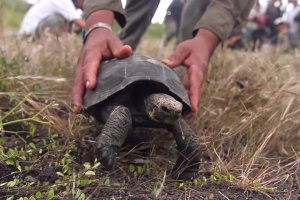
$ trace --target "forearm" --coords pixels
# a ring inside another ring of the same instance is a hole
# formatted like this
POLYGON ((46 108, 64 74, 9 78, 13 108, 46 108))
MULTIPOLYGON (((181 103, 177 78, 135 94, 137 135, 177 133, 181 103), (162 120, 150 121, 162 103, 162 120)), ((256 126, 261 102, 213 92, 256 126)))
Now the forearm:
POLYGON ((94 24, 100 22, 106 23, 112 26, 113 21, 114 19, 114 15, 112 11, 108 10, 99 10, 92 13, 87 17, 86 22, 86 27, 88 28, 92 26, 94 24))
POLYGON ((73 20, 73 23, 80 28, 85 28, 86 25, 84 20, 80 19, 77 19, 73 20))
POLYGON ((200 29, 204 29, 208 30, 216 35, 223 42, 226 40, 234 28, 235 27, 240 26, 242 22, 246 19, 254 3, 254 0, 213 0, 210 4, 202 17, 198 22, 195 28, 196 30, 200 29))
MULTIPOLYGON (((214 51, 220 42, 221 41, 218 36, 213 32, 209 30, 203 28, 199 29, 194 39, 195 39, 198 41, 197 43, 202 46, 203 49, 205 49, 207 50, 202 52, 202 56, 206 59, 203 59, 209 61, 214 51)), ((206 64, 208 64, 207 62, 206 64)))
POLYGON ((123 8, 120 0, 84 0, 84 6, 83 4, 84 13, 84 17, 86 21, 88 28, 91 24, 99 22, 104 22, 110 24, 112 24, 114 17, 122 27, 124 26, 126 22, 123 8))

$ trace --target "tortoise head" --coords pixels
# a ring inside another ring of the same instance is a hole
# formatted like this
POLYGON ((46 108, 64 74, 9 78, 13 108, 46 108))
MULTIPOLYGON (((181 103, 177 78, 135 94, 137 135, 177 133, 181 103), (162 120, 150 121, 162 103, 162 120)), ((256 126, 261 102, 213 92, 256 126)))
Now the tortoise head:
POLYGON ((152 120, 161 123, 165 123, 169 124, 172 123, 180 118, 181 116, 183 106, 181 102, 178 101, 170 95, 162 93, 155 93, 147 96, 144 100, 145 107, 147 116, 152 120))

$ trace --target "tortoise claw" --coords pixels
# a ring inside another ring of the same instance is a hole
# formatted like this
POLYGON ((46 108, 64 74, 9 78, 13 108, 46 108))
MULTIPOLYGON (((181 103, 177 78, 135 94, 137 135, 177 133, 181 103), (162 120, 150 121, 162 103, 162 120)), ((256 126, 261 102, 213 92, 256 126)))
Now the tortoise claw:
POLYGON ((107 170, 111 170, 115 169, 116 163, 116 157, 117 153, 116 148, 111 147, 107 146, 100 148, 99 150, 100 160, 101 162, 107 170))
POLYGON ((174 179, 178 180, 187 181, 195 179, 199 177, 199 172, 197 171, 193 171, 185 170, 187 171, 180 172, 176 171, 172 171, 172 174, 171 174, 174 179))
POLYGON ((192 180, 199 177, 199 171, 200 161, 200 157, 198 156, 198 152, 196 155, 192 155, 186 154, 191 159, 187 159, 186 157, 179 153, 176 163, 172 170, 171 174, 174 179, 187 181, 188 180, 192 180))

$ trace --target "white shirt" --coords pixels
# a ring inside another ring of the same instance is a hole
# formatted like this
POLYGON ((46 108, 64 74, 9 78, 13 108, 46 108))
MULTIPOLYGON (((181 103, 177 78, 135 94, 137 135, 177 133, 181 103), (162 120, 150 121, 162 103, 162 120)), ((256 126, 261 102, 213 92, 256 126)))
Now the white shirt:
POLYGON ((81 17, 80 15, 77 11, 72 1, 73 0, 40 0, 39 2, 31 7, 24 17, 19 31, 20 34, 24 34, 26 35, 33 34, 38 26, 39 22, 46 17, 55 13, 58 13, 65 17, 66 20, 71 21, 82 18, 81 17))
POLYGON ((294 8, 286 13, 286 21, 288 22, 289 26, 289 32, 292 33, 297 33, 298 31, 298 22, 295 21, 295 18, 300 11, 300 7, 298 6, 294 8))

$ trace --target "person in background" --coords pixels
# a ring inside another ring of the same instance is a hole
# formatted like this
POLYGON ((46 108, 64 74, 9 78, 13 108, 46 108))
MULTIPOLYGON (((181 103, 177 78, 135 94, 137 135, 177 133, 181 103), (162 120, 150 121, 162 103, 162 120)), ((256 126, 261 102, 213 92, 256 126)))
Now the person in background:
POLYGON ((288 22, 289 28, 289 34, 288 32, 290 48, 295 49, 298 45, 298 38, 299 26, 299 22, 297 19, 297 14, 298 16, 300 11, 300 7, 298 4, 297 0, 290 0, 291 6, 292 4, 292 9, 288 11, 287 10, 286 17, 286 21, 288 22))
POLYGON ((289 26, 287 22, 283 19, 281 18, 277 18, 274 22, 274 23, 276 30, 276 36, 277 39, 276 44, 276 48, 275 48, 277 52, 287 52, 289 48, 289 43, 288 34, 289 26))
POLYGON ((82 9, 83 5, 82 0, 41 0, 31 7, 25 15, 22 21, 21 26, 19 32, 21 35, 30 36, 35 36, 39 37, 45 30, 49 29, 49 31, 58 34, 62 32, 66 32, 70 31, 70 22, 81 28, 85 28, 85 23, 80 14, 76 9, 78 8, 82 9))
MULTIPOLYGON (((192 109, 193 112, 197 112, 199 107, 210 59, 217 46, 225 41, 236 27, 240 27, 244 19, 246 19, 253 5, 253 0, 213 0, 208 6, 206 10, 195 26, 193 32, 194 37, 179 44, 171 55, 161 61, 172 69, 183 64, 187 69, 183 79, 183 83, 188 91, 192 109)), ((126 24, 126 20, 122 6, 121 1, 111 0, 90 0, 85 2, 84 7, 84 15, 88 29, 84 39, 84 44, 79 57, 72 92, 72 99, 75 113, 80 113, 83 103, 83 97, 86 90, 94 90, 96 83, 98 70, 103 60, 115 58, 121 59, 132 55, 132 48, 128 45, 124 45, 117 35, 112 32, 111 27, 115 18, 122 27, 126 24)), ((189 18, 185 18, 187 23, 189 18)), ((195 10, 200 8, 194 7, 195 10)))
POLYGON ((266 23, 265 9, 263 7, 258 0, 255 0, 255 4, 253 8, 248 16, 247 21, 245 28, 245 42, 248 50, 254 51, 260 48, 263 42, 263 40, 266 35, 265 27, 266 23))
MULTIPOLYGON (((142 37, 151 23, 151 21, 158 7, 160 0, 127 0, 125 7, 125 13, 127 23, 124 28, 120 31, 119 37, 123 43, 129 45, 134 51, 138 46, 142 37)), ((176 42, 177 44, 185 40, 193 38, 193 29, 197 22, 203 14, 210 1, 211 0, 180 0, 186 2, 183 7, 182 14, 179 24, 180 24, 178 31, 177 40, 176 42), (193 9, 197 7, 199 9, 193 9)))
MULTIPOLYGON (((160 0, 127 0, 125 7, 125 11, 124 15, 126 16, 126 21, 127 21, 126 25, 121 31, 119 35, 119 37, 122 41, 125 44, 130 45, 134 51, 137 47, 142 37, 151 23, 152 18, 154 15, 157 9, 160 2, 160 0)), ((107 0, 104 1, 107 2, 107 0)))
POLYGON ((173 0, 169 7, 168 7, 166 15, 164 20, 165 28, 165 32, 162 38, 162 46, 165 47, 166 47, 168 43, 173 37, 177 38, 180 25, 182 9, 184 5, 185 1, 186 0, 173 0))
POLYGON ((184 6, 182 11, 182 15, 179 29, 178 33, 177 44, 178 44, 186 40, 193 38, 193 34, 194 28, 199 20, 202 16, 206 10, 211 1, 212 0, 186 0, 186 2, 184 6))
POLYGON ((281 17, 282 17, 282 12, 280 8, 281 2, 280 2, 276 0, 270 0, 267 7, 266 14, 267 21, 266 22, 266 27, 268 31, 268 37, 273 45, 276 45, 277 41, 277 36, 276 25, 274 24, 275 20, 281 17))

